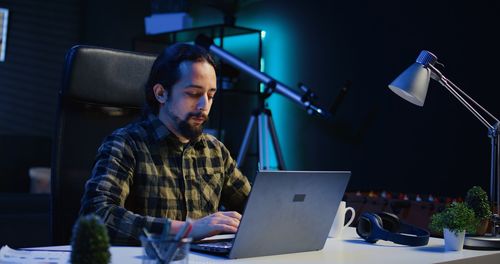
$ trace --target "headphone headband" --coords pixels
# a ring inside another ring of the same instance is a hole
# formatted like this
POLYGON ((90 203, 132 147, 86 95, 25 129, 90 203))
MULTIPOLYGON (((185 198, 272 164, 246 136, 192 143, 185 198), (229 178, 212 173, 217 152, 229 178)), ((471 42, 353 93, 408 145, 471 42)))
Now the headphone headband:
POLYGON ((403 222, 395 215, 387 212, 377 213, 371 213, 365 212, 360 216, 356 230, 359 236, 371 243, 375 243, 379 240, 391 241, 398 244, 413 246, 422 246, 428 244, 430 233, 426 230, 403 222))

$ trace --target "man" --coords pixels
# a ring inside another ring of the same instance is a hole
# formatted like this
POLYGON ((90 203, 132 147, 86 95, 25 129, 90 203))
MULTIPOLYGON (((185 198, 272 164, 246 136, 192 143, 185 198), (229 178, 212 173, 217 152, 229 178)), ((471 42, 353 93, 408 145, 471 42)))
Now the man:
POLYGON ((250 190, 250 184, 238 169, 225 146, 212 136, 202 133, 203 125, 207 120, 216 90, 215 64, 211 56, 203 48, 187 44, 175 44, 165 49, 154 62, 145 90, 148 113, 142 119, 123 128, 118 129, 105 139, 98 151, 91 178, 87 181, 82 201, 81 214, 94 213, 101 216, 108 229, 111 241, 115 244, 125 244, 136 243, 144 228, 156 233, 161 233, 165 222, 170 221, 171 225, 170 233, 175 234, 188 218, 193 219, 191 237, 200 238, 220 233, 235 233, 242 215, 236 211, 241 212, 250 190), (220 205, 231 211, 218 212, 220 205))

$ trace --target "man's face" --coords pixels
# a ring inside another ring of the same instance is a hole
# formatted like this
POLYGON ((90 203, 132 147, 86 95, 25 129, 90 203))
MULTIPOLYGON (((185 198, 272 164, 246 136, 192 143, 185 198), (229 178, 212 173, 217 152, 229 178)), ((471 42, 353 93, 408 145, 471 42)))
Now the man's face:
POLYGON ((190 140, 197 138, 202 133, 203 125, 208 119, 208 117, 216 90, 216 76, 215 71, 212 65, 206 62, 194 62, 184 61, 179 66, 181 76, 178 82, 173 85, 170 94, 167 94, 166 102, 160 106, 160 112, 165 111, 167 122, 171 124, 166 126, 174 130, 184 137, 190 140))

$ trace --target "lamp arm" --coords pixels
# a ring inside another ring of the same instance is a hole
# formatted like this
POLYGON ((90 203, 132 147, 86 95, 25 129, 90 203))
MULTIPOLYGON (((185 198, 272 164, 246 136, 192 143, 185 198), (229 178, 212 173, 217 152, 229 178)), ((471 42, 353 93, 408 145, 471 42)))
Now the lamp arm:
POLYGON ((471 112, 489 129, 491 129, 492 125, 480 114, 478 110, 477 110, 468 102, 449 84, 447 79, 445 78, 444 78, 438 82, 441 84, 454 96, 471 112))
MULTIPOLYGON (((493 129, 493 125, 488 122, 479 112, 479 111, 472 106, 467 100, 462 97, 450 83, 451 83, 443 74, 432 65, 428 63, 427 67, 431 70, 431 78, 437 81, 443 86, 460 102, 480 121, 489 129, 493 129)), ((488 114, 491 115, 481 106, 476 102, 472 100, 479 108, 484 111, 488 114)), ((464 91, 459 90, 464 94, 464 91)), ((497 122, 499 121, 493 117, 497 122)), ((467 94, 466 97, 470 98, 467 94)))
POLYGON ((494 115, 489 112, 483 107, 468 95, 463 91, 456 85, 451 81, 448 78, 447 82, 453 86, 455 90, 456 90, 459 92, 478 107, 485 113, 493 119, 496 123, 500 122, 494 115))

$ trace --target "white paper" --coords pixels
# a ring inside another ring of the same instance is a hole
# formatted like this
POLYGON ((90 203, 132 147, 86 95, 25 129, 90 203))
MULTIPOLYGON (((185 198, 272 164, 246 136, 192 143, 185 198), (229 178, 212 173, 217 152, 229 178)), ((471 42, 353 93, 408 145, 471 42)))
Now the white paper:
POLYGON ((45 250, 16 250, 11 248, 7 246, 3 246, 0 250, 0 264, 16 264, 20 263, 25 264, 29 264, 33 263, 40 264, 65 264, 69 262, 70 252, 55 251, 45 250))

